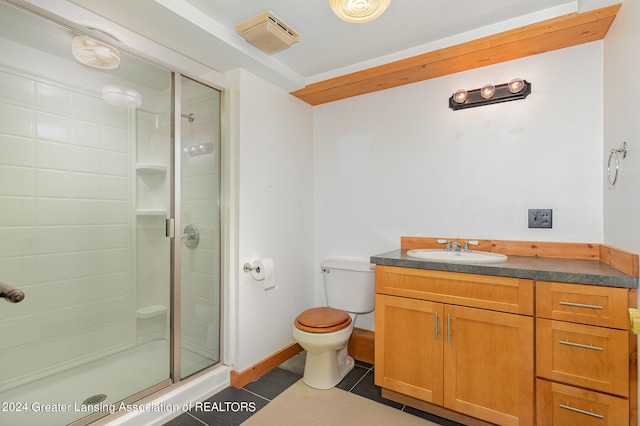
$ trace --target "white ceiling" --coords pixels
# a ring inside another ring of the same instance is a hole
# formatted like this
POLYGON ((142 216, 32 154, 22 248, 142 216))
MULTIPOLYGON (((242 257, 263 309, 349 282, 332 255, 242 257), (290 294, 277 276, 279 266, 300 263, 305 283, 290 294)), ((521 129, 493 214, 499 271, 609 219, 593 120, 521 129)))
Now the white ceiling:
MULTIPOLYGON (((242 67, 292 92, 308 84, 424 53, 569 13, 594 9, 621 2, 623 0, 392 0, 390 6, 380 18, 369 23, 355 24, 344 22, 335 16, 329 6, 329 0, 25 0, 51 10, 56 3, 61 11, 64 4, 79 6, 140 35, 147 37, 206 66, 222 72, 242 67), (269 56, 248 43, 234 31, 236 25, 264 11, 269 10, 300 35, 300 41, 287 49, 269 56)), ((96 25, 85 17, 80 17, 77 22, 82 25, 96 25)), ((126 43, 128 36, 115 34, 126 43)))

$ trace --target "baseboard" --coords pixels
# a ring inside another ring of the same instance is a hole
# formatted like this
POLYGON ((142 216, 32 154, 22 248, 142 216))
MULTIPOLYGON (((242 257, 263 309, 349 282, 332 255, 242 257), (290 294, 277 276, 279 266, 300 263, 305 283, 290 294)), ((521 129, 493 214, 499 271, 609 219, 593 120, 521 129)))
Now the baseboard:
MULTIPOLYGON (((241 388, 289 359, 304 349, 297 343, 293 343, 240 373, 234 370, 230 371, 230 384, 234 387, 241 388)), ((374 365, 374 349, 375 343, 374 336, 374 332, 369 330, 354 328, 353 333, 348 345, 348 352, 354 359, 374 365)))
POLYGON ((374 364, 375 358, 375 335, 374 331, 357 328, 354 328, 353 332, 348 345, 348 351, 350 356, 357 360, 371 364, 374 364))
POLYGON ((301 346, 297 343, 293 343, 279 351, 249 368, 241 372, 237 372, 233 369, 230 373, 230 382, 233 387, 242 388, 249 383, 255 380, 261 376, 284 362, 303 350, 301 346))

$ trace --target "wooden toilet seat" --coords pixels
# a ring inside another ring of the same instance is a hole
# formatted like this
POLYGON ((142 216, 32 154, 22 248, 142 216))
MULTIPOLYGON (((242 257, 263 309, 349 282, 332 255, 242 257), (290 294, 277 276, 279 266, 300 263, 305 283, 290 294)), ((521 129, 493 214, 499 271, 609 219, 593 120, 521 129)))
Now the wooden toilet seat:
POLYGON ((317 307, 302 312, 296 319, 294 323, 296 328, 303 331, 313 333, 328 333, 341 330, 349 326, 352 321, 348 313, 344 311, 327 307, 317 307))

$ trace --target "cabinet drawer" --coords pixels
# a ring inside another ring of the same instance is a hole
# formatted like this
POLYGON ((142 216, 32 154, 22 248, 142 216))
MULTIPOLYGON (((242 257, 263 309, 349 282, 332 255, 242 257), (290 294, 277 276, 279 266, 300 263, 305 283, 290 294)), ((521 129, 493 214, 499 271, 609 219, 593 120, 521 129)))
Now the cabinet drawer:
POLYGON ((602 426, 629 426, 629 401, 624 399, 582 389, 538 379, 537 384, 537 422, 538 426, 561 425, 602 426))
POLYGON ((620 288, 538 281, 536 285, 536 316, 546 318, 628 330, 629 323, 628 314, 629 302, 629 289, 620 288))
POLYGON ((458 273, 376 265, 376 291, 379 293, 485 309, 533 316, 533 280, 458 273))
POLYGON ((543 319, 536 319, 536 359, 537 375, 540 377, 627 397, 629 396, 629 334, 625 331, 543 319))

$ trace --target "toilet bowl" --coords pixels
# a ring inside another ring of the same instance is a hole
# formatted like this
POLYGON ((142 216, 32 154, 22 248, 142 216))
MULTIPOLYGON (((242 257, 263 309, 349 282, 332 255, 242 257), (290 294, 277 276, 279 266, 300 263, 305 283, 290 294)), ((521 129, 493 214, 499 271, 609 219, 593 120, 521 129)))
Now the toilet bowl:
POLYGON ((319 389, 329 389, 338 384, 354 367, 354 359, 348 355, 347 345, 352 333, 357 314, 371 312, 374 308, 375 283, 373 270, 368 262, 350 260, 330 259, 322 262, 322 269, 328 306, 309 309, 301 313, 294 322, 293 337, 307 353, 303 378, 303 382, 311 387, 319 389))

